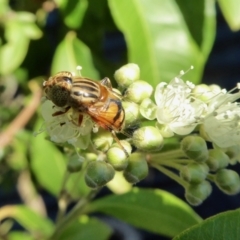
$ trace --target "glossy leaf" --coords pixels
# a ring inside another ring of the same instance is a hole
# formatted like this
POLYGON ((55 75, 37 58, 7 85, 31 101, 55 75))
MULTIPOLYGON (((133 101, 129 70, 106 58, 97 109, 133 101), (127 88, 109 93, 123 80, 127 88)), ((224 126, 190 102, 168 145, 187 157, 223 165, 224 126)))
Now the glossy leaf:
POLYGON ((71 240, 84 240, 89 239, 105 240, 109 239, 110 235, 111 235, 112 231, 107 225, 100 221, 95 218, 90 218, 86 216, 81 216, 78 220, 73 223, 67 228, 63 231, 58 239, 61 240, 68 240, 71 235, 71 240))
POLYGON ((215 4, 215 0, 198 0, 194 1, 182 0, 175 0, 178 5, 192 37, 199 47, 205 58, 207 60, 209 54, 212 48, 215 39, 216 31, 216 21, 215 4))
POLYGON ((218 0, 219 5, 224 16, 229 26, 233 31, 237 31, 240 30, 240 4, 239 0, 218 0))
POLYGON ((156 190, 150 189, 146 190, 142 189, 134 188, 134 190, 122 195, 112 195, 92 202, 88 207, 87 212, 101 212, 110 215, 135 226, 156 233, 172 237, 193 225, 199 223, 201 220, 199 216, 184 202, 173 195, 167 192, 160 190, 156 190))
POLYGON ((1 221, 6 218, 12 218, 15 220, 27 230, 35 234, 38 234, 43 237, 49 236, 52 233, 53 229, 53 224, 50 220, 39 215, 27 207, 23 205, 8 205, 10 206, 5 206, 0 209, 0 219, 1 221))
POLYGON ((81 72, 82 76, 86 76, 93 79, 99 79, 99 77, 98 73, 94 67, 90 50, 85 44, 78 39, 75 32, 71 31, 66 36, 63 40, 58 46, 55 53, 52 65, 52 69, 51 70, 52 74, 55 74, 60 71, 65 71, 76 72, 76 68, 79 64, 83 68, 81 72))
MULTIPOLYGON (((40 185, 53 194, 58 195, 62 184, 64 173, 66 170, 66 161, 63 155, 57 148, 53 143, 45 139, 45 134, 41 133, 35 137, 33 135, 30 147, 31 155, 31 167, 40 185)), ((40 123, 35 127, 37 132, 40 128, 40 123)))
POLYGON ((239 218, 240 220, 240 210, 238 209, 239 210, 230 211, 222 213, 210 218, 195 226, 189 229, 188 229, 174 238, 174 240, 200 240, 204 239, 209 240, 207 239, 216 240, 227 240, 240 239, 239 218))
POLYGON ((122 0, 120 1, 108 0, 112 15, 119 28, 124 34, 128 46, 129 58, 129 62, 137 63, 141 69, 141 79, 148 81, 154 85, 156 85, 161 81, 169 82, 174 77, 178 75, 180 70, 186 70, 192 65, 196 68, 188 74, 188 79, 196 83, 200 82, 202 73, 207 57, 212 45, 215 31, 214 20, 214 2, 206 0, 204 9, 198 8, 200 4, 191 4, 198 13, 202 19, 201 24, 196 24, 189 28, 189 22, 183 17, 192 12, 192 8, 187 11, 183 12, 182 8, 186 5, 185 10, 187 8, 189 1, 183 1, 187 4, 182 4, 181 9, 176 0, 154 0, 150 1, 146 0, 122 0), (203 36, 193 36, 192 34, 198 33, 203 31, 203 36))

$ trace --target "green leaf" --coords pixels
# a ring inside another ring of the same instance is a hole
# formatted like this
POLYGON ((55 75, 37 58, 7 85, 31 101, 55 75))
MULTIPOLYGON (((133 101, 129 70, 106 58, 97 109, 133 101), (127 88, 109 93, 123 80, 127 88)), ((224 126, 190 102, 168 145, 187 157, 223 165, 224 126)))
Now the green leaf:
POLYGON ((15 14, 13 18, 6 21, 4 26, 5 28, 5 35, 6 43, 0 47, 0 73, 4 75, 8 74, 12 72, 17 68, 18 68, 23 61, 28 51, 28 47, 29 45, 30 39, 36 39, 41 38, 42 34, 40 30, 33 21, 35 20, 34 15, 26 12, 20 12, 15 14))
POLYGON ((112 231, 107 225, 100 221, 95 218, 89 218, 86 216, 81 216, 78 220, 73 223, 61 233, 61 236, 57 239, 62 240, 69 240, 70 235, 71 236, 71 240, 85 240, 89 239, 105 240, 109 239, 109 238, 112 233, 112 231))
POLYGON ((201 239, 210 240, 229 240, 240 239, 239 218, 240 220, 240 209, 237 210, 225 212, 212 217, 193 227, 189 229, 188 229, 179 235, 174 238, 174 240, 203 240, 201 239))
POLYGON ((41 31, 34 22, 35 22, 35 15, 31 13, 21 11, 23 12, 18 12, 16 13, 15 22, 16 20, 19 24, 23 34, 29 38, 32 39, 38 39, 42 36, 42 32, 41 31))
MULTIPOLYGON (((31 159, 31 167, 37 179, 41 186, 42 186, 51 193, 58 196, 62 184, 64 173, 66 170, 66 161, 63 155, 57 148, 53 143, 45 139, 44 132, 34 137, 33 135, 30 147, 31 159)), ((37 132, 40 128, 40 124, 37 124, 35 128, 37 132)))
POLYGON ((49 236, 52 233, 54 225, 53 224, 50 220, 39 215, 38 214, 27 207, 23 205, 11 205, 3 207, 0 210, 0 220, 2 220, 9 217, 14 219, 28 231, 43 237, 49 236))
POLYGON ((88 1, 86 0, 83 0, 79 1, 68 1, 66 7, 65 5, 64 9, 61 9, 64 16, 64 21, 66 25, 70 28, 77 29, 81 26, 84 16, 88 6, 88 1))
MULTIPOLYGON (((168 82, 176 76, 180 70, 187 70, 192 64, 196 69, 188 73, 188 77, 191 81, 196 83, 200 81, 204 66, 206 60, 214 39, 215 28, 214 27, 214 6, 213 1, 206 0, 206 7, 199 8, 198 3, 194 8, 194 14, 197 10, 201 23, 193 25, 193 21, 190 29, 189 21, 186 21, 185 16, 189 13, 191 17, 192 8, 186 11, 189 1, 183 1, 186 3, 179 6, 176 0, 122 0, 120 1, 108 0, 112 15, 119 29, 124 33, 128 48, 129 56, 129 62, 137 63, 140 67, 141 71, 141 79, 148 81, 156 86, 160 81, 168 82), (186 4, 185 12, 181 11, 186 4), (199 36, 199 32, 203 32, 203 34, 199 36)), ((195 0, 191 5, 196 4, 195 0)))
POLYGON ((12 146, 14 150, 12 154, 10 156, 8 160, 8 163, 11 167, 12 168, 17 171, 25 169, 28 167, 28 163, 27 156, 29 140, 31 139, 31 133, 25 130, 20 130, 13 140, 12 145, 12 146))
POLYGON ((27 233, 20 231, 14 231, 8 234, 8 240, 34 240, 34 238, 30 235, 27 233))
POLYGON ((84 166, 83 169, 79 172, 75 173, 71 173, 67 182, 66 187, 67 191, 68 191, 72 198, 77 200, 81 197, 88 195, 91 190, 91 188, 90 188, 86 185, 84 171, 84 166))
POLYGON ((90 50, 87 46, 76 37, 76 33, 72 31, 70 31, 63 40, 58 46, 55 53, 52 65, 51 72, 53 74, 55 74, 60 71, 66 71, 75 72, 78 65, 81 65, 83 69, 82 70, 81 72, 83 76, 86 76, 93 79, 99 79, 99 75, 95 68, 94 67, 90 50))
POLYGON ((199 47, 207 60, 209 54, 211 50, 215 39, 216 31, 216 19, 215 4, 215 0, 197 0, 193 1, 185 0, 176 0, 177 3, 181 11, 192 37, 199 47))
POLYGON ((9 21, 6 25, 5 34, 5 36, 7 43, 1 46, 0 51, 0 73, 4 75, 6 75, 10 73, 16 69, 21 64, 25 57, 27 53, 29 42, 29 38, 28 38, 23 34, 18 22, 13 21, 9 21))
POLYGON ((234 31, 238 31, 240 28, 240 4, 239 0, 218 0, 219 5, 224 16, 230 28, 234 31))
POLYGON ((92 212, 101 212, 113 216, 133 225, 155 233, 172 237, 193 225, 200 222, 201 218, 184 202, 173 195, 167 192, 161 190, 143 189, 134 188, 132 191, 122 195, 113 195, 91 202, 87 211, 92 212))

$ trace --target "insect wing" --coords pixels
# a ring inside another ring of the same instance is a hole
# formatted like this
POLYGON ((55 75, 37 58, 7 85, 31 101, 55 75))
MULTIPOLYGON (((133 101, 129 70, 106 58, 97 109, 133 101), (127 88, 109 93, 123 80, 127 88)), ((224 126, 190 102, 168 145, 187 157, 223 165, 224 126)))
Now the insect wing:
POLYGON ((88 113, 97 124, 101 127, 107 130, 110 130, 121 131, 121 130, 123 126, 125 115, 124 110, 122 106, 121 101, 117 99, 113 99, 109 98, 107 102, 103 103, 104 102, 99 102, 93 105, 88 108, 88 113))

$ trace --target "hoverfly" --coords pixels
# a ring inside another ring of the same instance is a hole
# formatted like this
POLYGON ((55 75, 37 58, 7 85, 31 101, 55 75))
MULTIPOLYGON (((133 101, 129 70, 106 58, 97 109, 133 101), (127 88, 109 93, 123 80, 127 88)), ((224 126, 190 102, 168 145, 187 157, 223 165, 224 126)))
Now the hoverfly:
POLYGON ((66 112, 71 108, 75 111, 79 113, 79 118, 78 125, 81 125, 82 114, 84 113, 90 116, 95 123, 102 128, 111 132, 114 138, 125 152, 128 157, 128 154, 119 141, 116 135, 116 132, 120 132, 123 128, 124 124, 125 114, 122 104, 121 100, 121 96, 113 90, 110 79, 109 78, 105 78, 100 81, 95 81, 88 78, 77 76, 78 77, 73 76, 70 72, 60 72, 53 76, 43 83, 44 92, 47 98, 53 102, 57 106, 66 109, 62 112, 56 112, 54 115, 62 114, 66 112))

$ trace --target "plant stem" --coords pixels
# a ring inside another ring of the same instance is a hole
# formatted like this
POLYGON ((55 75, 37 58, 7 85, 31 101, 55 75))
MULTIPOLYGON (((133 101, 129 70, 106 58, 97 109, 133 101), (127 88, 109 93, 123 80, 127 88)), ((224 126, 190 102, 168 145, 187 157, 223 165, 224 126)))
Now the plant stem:
POLYGON ((91 190, 88 195, 80 199, 70 212, 56 224, 56 227, 54 232, 50 238, 48 239, 51 240, 56 240, 64 229, 79 216, 80 216, 86 206, 90 201, 90 200, 94 198, 98 191, 99 190, 91 190))
POLYGON ((155 159, 160 159, 158 158, 164 159, 181 158, 186 157, 186 156, 182 150, 180 149, 177 149, 169 151, 153 154, 150 155, 155 159))
POLYGON ((188 183, 181 178, 177 175, 171 171, 164 167, 160 165, 154 164, 151 165, 151 166, 157 169, 169 177, 174 180, 185 188, 188 186, 188 183))
POLYGON ((59 209, 57 214, 56 221, 57 223, 62 219, 65 214, 66 210, 70 200, 68 195, 65 191, 66 184, 69 178, 70 174, 68 171, 66 171, 64 177, 62 184, 62 185, 58 198, 58 209, 59 209))
POLYGON ((207 176, 207 180, 208 179, 213 182, 215 182, 215 175, 213 174, 208 174, 207 176))

